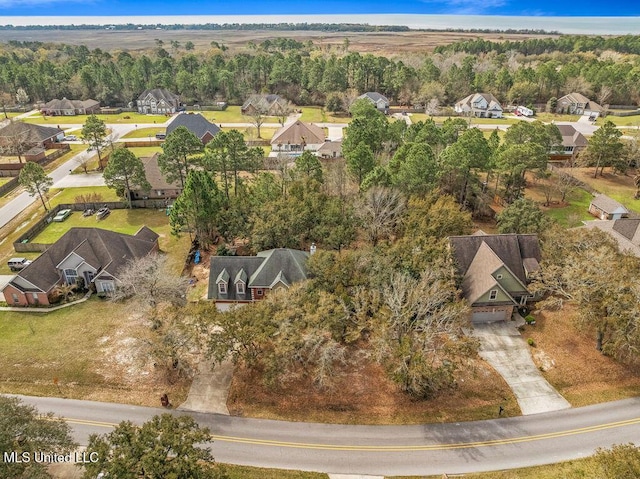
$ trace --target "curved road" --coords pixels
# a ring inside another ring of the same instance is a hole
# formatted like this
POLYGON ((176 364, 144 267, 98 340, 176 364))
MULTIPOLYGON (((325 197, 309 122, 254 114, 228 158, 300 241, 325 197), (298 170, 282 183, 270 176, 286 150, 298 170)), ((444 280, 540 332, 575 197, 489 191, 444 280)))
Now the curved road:
MULTIPOLYGON (((455 474, 506 469, 552 463, 591 455, 597 447, 609 447, 614 444, 640 442, 640 397, 625 400, 563 411, 511 418, 472 422, 402 426, 358 426, 284 422, 198 413, 176 412, 193 416, 200 424, 211 429, 214 442, 210 446, 216 460, 224 463, 347 474, 396 475, 420 475, 455 474)), ((24 401, 37 407, 42 412, 51 411, 67 420, 73 428, 77 442, 85 445, 89 434, 109 432, 114 425, 123 420, 141 423, 166 410, 97 402, 18 396, 24 401)))

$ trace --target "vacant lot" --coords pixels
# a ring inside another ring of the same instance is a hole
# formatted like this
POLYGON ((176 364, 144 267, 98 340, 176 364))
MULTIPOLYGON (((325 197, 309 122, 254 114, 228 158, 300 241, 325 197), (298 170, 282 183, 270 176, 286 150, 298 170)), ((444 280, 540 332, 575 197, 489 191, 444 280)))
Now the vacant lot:
MULTIPOLYGON (((141 123, 139 124, 152 123, 163 124, 170 118, 163 115, 145 115, 134 112, 127 112, 116 115, 95 115, 108 124, 115 124, 119 123, 126 124, 141 123)), ((40 114, 35 114, 24 119, 25 122, 51 126, 66 125, 82 125, 86 123, 88 115, 64 116, 43 116, 40 114)))
POLYGON ((188 384, 165 385, 160 376, 142 354, 138 338, 146 326, 122 304, 108 303, 96 297, 84 303, 49 313, 3 312, 0 318, 0 392, 33 395, 41 395, 128 403, 158 407, 160 395, 166 392, 174 403, 178 403, 186 397, 188 384))
POLYGON ((162 127, 155 128, 151 127, 149 128, 139 128, 135 130, 128 133, 122 137, 123 139, 140 138, 148 138, 155 139, 155 135, 158 133, 165 133, 166 128, 162 127))

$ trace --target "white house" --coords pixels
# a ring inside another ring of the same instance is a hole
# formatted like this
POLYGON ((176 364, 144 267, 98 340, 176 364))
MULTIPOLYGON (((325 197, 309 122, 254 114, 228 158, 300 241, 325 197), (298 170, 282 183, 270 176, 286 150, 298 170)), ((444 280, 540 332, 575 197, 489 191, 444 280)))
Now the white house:
POLYGON ((503 109, 499 102, 492 94, 482 93, 476 93, 468 96, 462 100, 456 103, 454 107, 456 112, 468 116, 472 116, 480 118, 503 118, 503 109))

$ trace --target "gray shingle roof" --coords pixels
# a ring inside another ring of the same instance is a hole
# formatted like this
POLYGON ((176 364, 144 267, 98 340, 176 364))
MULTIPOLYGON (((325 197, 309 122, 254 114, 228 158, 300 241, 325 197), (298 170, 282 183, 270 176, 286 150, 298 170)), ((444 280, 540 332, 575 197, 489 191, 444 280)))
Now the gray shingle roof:
POLYGON ((154 89, 147 89, 138 97, 138 101, 144 101, 148 95, 153 96, 157 101, 162 100, 170 104, 178 103, 179 99, 178 95, 175 94, 164 88, 156 88, 154 89))
POLYGON ((384 102, 388 104, 389 100, 383 95, 377 92, 367 92, 357 97, 360 99, 367 98, 376 103, 381 100, 384 102))
POLYGON ((216 125, 210 122, 200 114, 182 113, 175 117, 167 127, 166 134, 171 134, 174 130, 180 126, 184 126, 195 135, 202 140, 208 131, 213 136, 220 132, 220 128, 216 125))
POLYGON ((307 279, 306 264, 309 254, 308 252, 284 248, 280 248, 257 253, 256 257, 238 256, 211 256, 209 283, 208 298, 213 299, 235 301, 247 301, 251 299, 250 288, 270 288, 280 280, 287 286, 295 282, 307 279), (233 278, 234 283, 244 274, 248 279, 246 294, 238 296, 236 291, 235 284, 230 283, 226 294, 221 296, 218 292, 217 283, 219 276, 225 269, 229 278, 233 278))
POLYGON ((62 129, 54 127, 49 127, 17 121, 11 121, 9 124, 0 130, 0 138, 5 137, 13 137, 19 135, 23 135, 23 138, 26 143, 40 143, 64 133, 62 129))
POLYGON ((104 271, 112 276, 131 259, 140 258, 150 253, 156 247, 158 235, 148 228, 143 227, 134 236, 96 228, 73 227, 69 231, 17 275, 23 278, 46 293, 59 282, 60 278, 57 265, 73 251, 99 271, 104 271))
POLYGON ((274 103, 284 103, 286 102, 283 98, 276 94, 254 94, 249 97, 242 106, 240 110, 246 110, 250 105, 258 109, 266 111, 270 110, 274 103))
POLYGON ((620 203, 613 199, 603 194, 598 194, 592 199, 591 204, 602 211, 606 213, 612 213, 618 210, 623 210, 628 213, 630 211, 620 203))

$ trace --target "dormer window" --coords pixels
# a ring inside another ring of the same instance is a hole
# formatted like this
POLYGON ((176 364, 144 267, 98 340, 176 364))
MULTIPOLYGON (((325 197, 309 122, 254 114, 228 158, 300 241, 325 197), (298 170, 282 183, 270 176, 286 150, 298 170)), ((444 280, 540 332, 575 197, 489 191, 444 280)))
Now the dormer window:
POLYGON ((236 283, 236 294, 239 295, 244 295, 245 293, 245 285, 243 282, 240 282, 236 283))
POLYGON ((492 300, 498 299, 497 298, 498 290, 491 290, 490 293, 489 299, 492 300))
POLYGON ((227 294, 227 284, 223 282, 219 282, 221 283, 218 283, 218 293, 221 294, 227 294))

